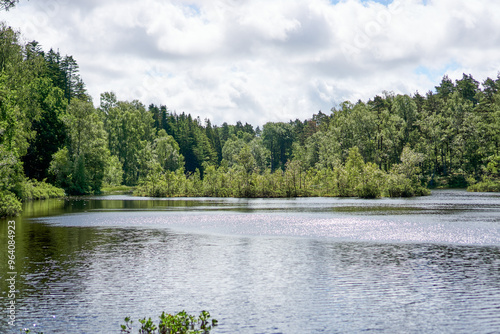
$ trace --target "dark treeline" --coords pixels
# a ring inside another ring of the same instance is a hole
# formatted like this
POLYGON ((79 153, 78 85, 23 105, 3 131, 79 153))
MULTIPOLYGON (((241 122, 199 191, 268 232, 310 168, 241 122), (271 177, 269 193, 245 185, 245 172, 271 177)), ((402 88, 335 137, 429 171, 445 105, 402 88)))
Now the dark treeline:
POLYGON ((0 215, 11 214, 20 210, 20 200, 62 195, 61 187, 68 194, 99 193, 104 186, 135 186, 137 195, 158 196, 233 196, 242 197, 317 196, 409 196, 425 194, 429 186, 469 186, 473 189, 497 190, 498 186, 500 157, 500 77, 479 83, 469 74, 454 82, 445 76, 439 86, 425 94, 401 95, 386 92, 367 101, 345 102, 327 114, 318 112, 309 119, 266 123, 260 128, 247 123, 214 125, 207 119, 193 118, 190 114, 173 112, 163 105, 145 105, 138 101, 120 101, 112 91, 101 94, 100 107, 95 108, 80 77, 76 60, 52 50, 45 53, 37 42, 21 43, 17 32, 2 24, 0 30, 0 215))

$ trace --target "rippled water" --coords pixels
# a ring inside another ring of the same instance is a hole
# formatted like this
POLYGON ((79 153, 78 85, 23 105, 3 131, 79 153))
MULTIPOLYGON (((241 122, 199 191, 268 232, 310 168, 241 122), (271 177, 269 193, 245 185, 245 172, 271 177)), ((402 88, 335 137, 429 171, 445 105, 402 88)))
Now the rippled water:
MULTIPOLYGON (((108 196, 47 203, 45 207, 33 209, 34 218, 17 218, 18 318, 14 329, 7 325, 5 316, 0 316, 0 333, 15 333, 21 327, 40 328, 46 333, 119 333, 119 326, 125 316, 155 318, 163 311, 176 312, 184 309, 193 314, 207 308, 221 325, 212 333, 348 333, 370 331, 393 333, 500 333, 500 196, 493 194, 474 194, 458 191, 438 191, 424 198, 370 200, 323 198, 289 199, 175 199, 167 200, 139 199, 123 196, 108 196)), ((6 251, 1 249, 0 304, 4 311, 7 300, 5 279, 6 251)), ((6 223, 1 221, 0 241, 6 242, 6 223)))

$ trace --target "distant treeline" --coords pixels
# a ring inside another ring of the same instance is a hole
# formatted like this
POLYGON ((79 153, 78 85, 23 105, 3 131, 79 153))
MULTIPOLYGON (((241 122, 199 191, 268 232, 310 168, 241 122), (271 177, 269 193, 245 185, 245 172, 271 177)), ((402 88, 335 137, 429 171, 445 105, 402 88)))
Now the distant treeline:
POLYGON ((207 119, 193 118, 190 114, 173 112, 163 105, 145 105, 138 101, 119 101, 113 92, 101 93, 100 108, 95 108, 80 77, 77 62, 70 56, 63 56, 52 50, 45 53, 37 42, 21 43, 17 33, 3 23, 0 27, 0 216, 17 212, 20 200, 62 195, 54 186, 64 189, 67 194, 99 193, 104 185, 127 185, 136 187, 136 194, 147 196, 221 196, 254 197, 311 196, 410 196, 428 193, 427 187, 469 187, 474 190, 497 190, 500 177, 500 77, 479 82, 469 74, 454 82, 445 75, 439 86, 423 95, 418 92, 411 96, 386 92, 367 101, 345 102, 327 114, 320 111, 308 119, 285 122, 269 122, 260 127, 245 123, 214 125, 207 119))

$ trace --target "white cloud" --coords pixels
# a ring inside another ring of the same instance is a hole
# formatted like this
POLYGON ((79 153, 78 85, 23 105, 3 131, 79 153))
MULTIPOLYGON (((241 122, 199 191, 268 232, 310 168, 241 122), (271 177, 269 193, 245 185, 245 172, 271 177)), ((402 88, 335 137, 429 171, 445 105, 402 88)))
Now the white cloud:
POLYGON ((1 14, 0 19, 21 30, 27 40, 37 39, 46 49, 54 48, 65 54, 73 55, 79 64, 82 77, 97 105, 100 93, 112 90, 123 100, 139 99, 145 104, 154 103, 167 105, 169 109, 211 119, 213 124, 234 123, 238 120, 256 125, 269 121, 286 121, 297 118, 307 118, 320 109, 325 112, 345 100, 366 100, 386 90, 410 94, 432 90, 445 73, 458 80, 463 72, 470 73, 479 81, 500 71, 500 4, 494 0, 481 1, 459 0, 399 0, 389 1, 265 0, 192 0, 146 1, 118 0, 89 1, 49 0, 42 2, 22 0, 17 8, 1 14))

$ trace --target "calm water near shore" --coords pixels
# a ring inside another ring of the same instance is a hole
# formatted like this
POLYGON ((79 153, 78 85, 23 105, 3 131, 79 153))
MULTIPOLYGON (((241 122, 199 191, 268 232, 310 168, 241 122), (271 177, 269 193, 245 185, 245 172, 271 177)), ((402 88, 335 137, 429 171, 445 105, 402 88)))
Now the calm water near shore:
POLYGON ((206 309, 221 323, 212 333, 354 333, 367 331, 390 333, 500 333, 500 194, 471 193, 455 190, 433 191, 432 196, 408 199, 379 199, 375 200, 326 198, 274 199, 236 199, 204 198, 156 199, 125 196, 101 196, 26 203, 23 217, 16 217, 16 327, 7 324, 8 289, 7 274, 7 220, 0 220, 0 333, 17 333, 24 327, 50 333, 118 333, 124 316, 157 318, 162 311, 198 313, 206 309))

